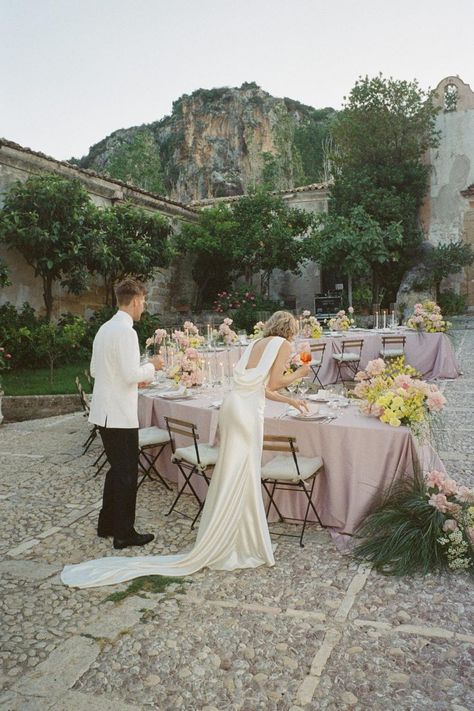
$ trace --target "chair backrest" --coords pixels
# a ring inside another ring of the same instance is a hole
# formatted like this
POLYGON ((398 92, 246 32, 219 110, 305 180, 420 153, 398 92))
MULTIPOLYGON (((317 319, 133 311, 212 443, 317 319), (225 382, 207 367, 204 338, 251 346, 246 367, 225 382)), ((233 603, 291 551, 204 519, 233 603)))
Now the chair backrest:
POLYGON ((363 345, 363 339, 352 339, 350 340, 346 340, 342 341, 342 353, 358 351, 358 353, 360 356, 363 345))
POLYGON ((312 354, 315 353, 321 353, 321 359, 324 354, 326 347, 326 343, 320 343, 318 344, 311 344, 310 346, 310 350, 312 354))
POLYGON ((165 420, 170 440, 171 448, 174 455, 175 451, 175 442, 173 435, 179 434, 179 435, 193 439, 197 460, 200 465, 199 449, 198 444, 199 436, 197 428, 195 424, 191 422, 165 416, 165 420))
POLYGON ((296 454, 299 451, 296 442, 296 438, 292 436, 282 435, 264 435, 263 442, 263 451, 274 451, 287 453, 292 455, 298 476, 300 476, 300 472, 296 454))
POLYGON ((382 345, 384 350, 387 345, 396 345, 404 347, 406 342, 406 337, 402 335, 398 335, 394 336, 382 336, 382 345))
POLYGON ((89 413, 90 409, 90 406, 83 388, 80 380, 78 376, 76 376, 75 381, 76 387, 80 396, 81 405, 85 413, 89 413))
POLYGON ((84 374, 88 382, 91 387, 93 386, 93 380, 91 376, 90 372, 88 369, 84 369, 84 374))

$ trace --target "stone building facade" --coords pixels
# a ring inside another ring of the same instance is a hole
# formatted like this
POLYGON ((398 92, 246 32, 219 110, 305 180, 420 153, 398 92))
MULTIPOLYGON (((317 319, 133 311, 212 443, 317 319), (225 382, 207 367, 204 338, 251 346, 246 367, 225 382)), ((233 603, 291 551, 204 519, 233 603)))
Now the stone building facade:
MULTIPOLYGON (((469 85, 456 76, 449 76, 440 81, 435 90, 435 104, 441 109, 436 120, 436 128, 439 133, 439 146, 431 151, 428 159, 432 167, 430 187, 422 212, 422 219, 427 238, 434 245, 462 239, 474 246, 474 94, 469 85)), ((465 295, 469 308, 474 308, 474 267, 469 267, 462 272, 449 278, 443 285, 465 295)))
MULTIPOLYGON (((98 206, 108 206, 118 202, 130 201, 143 209, 158 212, 170 220, 174 230, 179 230, 182 222, 196 222, 200 209, 219 201, 231 202, 238 200, 240 196, 207 200, 186 205, 177 201, 152 194, 138 188, 52 158, 0 138, 0 209, 2 205, 2 197, 14 181, 26 179, 31 175, 50 173, 81 180, 91 199, 98 206)), ((178 304, 192 301, 193 289, 189 260, 184 259, 178 261, 169 268, 156 270, 155 277, 149 285, 149 309, 154 313, 164 313, 178 304)), ((271 296, 290 307, 300 309, 314 307, 314 297, 321 289, 321 276, 317 263, 308 263, 298 277, 287 272, 275 271, 271 281, 271 296)), ((0 305, 8 301, 20 308, 24 302, 29 302, 37 311, 44 311, 41 280, 35 277, 31 268, 17 252, 0 245, 0 254, 9 266, 12 286, 0 290, 0 305)), ((69 294, 56 283, 54 289, 54 316, 58 317, 63 312, 79 313, 86 316, 103 305, 104 295, 101 283, 97 281, 88 292, 78 296, 69 294)), ((327 186, 323 184, 314 184, 279 193, 290 207, 316 212, 327 210, 327 186)))
MULTIPOLYGON (((83 170, 0 138, 0 208, 3 203, 2 197, 13 182, 26 179, 30 176, 51 173, 67 178, 75 178, 81 181, 95 204, 104 207, 127 201, 148 211, 158 212, 169 220, 174 230, 179 230, 182 222, 192 222, 198 220, 198 211, 178 202, 152 194, 130 185, 104 177, 88 170, 83 170)), ((8 301, 18 308, 26 301, 40 312, 44 311, 41 279, 35 277, 33 271, 18 252, 0 246, 0 254, 9 267, 12 286, 0 289, 0 305, 8 301)), ((186 264, 177 264, 168 269, 157 269, 153 280, 149 286, 149 305, 152 312, 162 312, 169 307, 176 290, 174 285, 186 282, 186 264)), ((56 283, 54 287, 54 317, 64 312, 78 313, 87 316, 104 304, 104 292, 101 284, 98 280, 88 291, 80 296, 69 294, 56 283)))

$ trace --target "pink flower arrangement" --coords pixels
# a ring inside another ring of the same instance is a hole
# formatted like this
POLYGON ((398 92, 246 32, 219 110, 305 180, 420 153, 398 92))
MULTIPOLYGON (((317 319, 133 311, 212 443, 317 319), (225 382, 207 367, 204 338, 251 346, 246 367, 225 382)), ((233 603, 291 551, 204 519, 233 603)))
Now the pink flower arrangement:
POLYGON ((329 319, 328 324, 328 328, 331 330, 341 331, 345 331, 355 324, 354 318, 352 318, 353 312, 353 308, 349 317, 344 310, 340 310, 335 317, 329 319))
POLYGON ((229 318, 224 318, 223 322, 220 324, 216 334, 217 340, 224 343, 228 345, 238 340, 238 337, 235 331, 231 329, 231 327, 233 320, 229 318))
POLYGON ((194 348, 188 347, 183 350, 178 352, 174 358, 174 363, 168 372, 168 376, 177 382, 187 387, 198 386, 202 384, 203 380, 203 374, 202 363, 199 352, 194 348))
POLYGON ((441 518, 436 522, 442 532, 438 540, 447 559, 448 567, 454 570, 466 570, 474 565, 474 499, 474 491, 464 486, 459 486, 456 481, 443 472, 433 470, 426 475, 424 482, 429 505, 436 509, 441 518))
POLYGON ((451 324, 443 318, 440 307, 433 301, 425 301, 425 302, 415 304, 413 313, 406 322, 407 327, 416 330, 424 331, 430 333, 439 332, 443 332, 447 330, 451 324))
POLYGON ((316 317, 312 316, 310 310, 304 310, 301 315, 300 322, 300 334, 305 338, 320 338, 322 334, 322 327, 316 317))
POLYGON ((155 330, 155 334, 146 340, 146 347, 148 348, 154 345, 160 346, 163 340, 166 339, 167 333, 166 329, 161 329, 159 328, 155 330))

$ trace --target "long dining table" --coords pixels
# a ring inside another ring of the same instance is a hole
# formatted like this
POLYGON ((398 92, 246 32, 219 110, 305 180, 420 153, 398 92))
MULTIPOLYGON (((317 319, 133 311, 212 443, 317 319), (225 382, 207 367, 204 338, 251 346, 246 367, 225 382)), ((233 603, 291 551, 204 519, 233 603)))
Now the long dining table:
MULTIPOLYGON (((409 429, 403 426, 396 428, 360 413, 356 403, 344 401, 332 394, 333 401, 319 404, 309 401, 310 409, 319 409, 319 414, 330 413, 335 419, 318 421, 293 418, 287 413, 287 405, 267 400, 265 411, 265 434, 282 434, 296 437, 300 456, 313 457, 317 455, 322 457, 324 465, 322 473, 318 475, 314 493, 314 502, 324 525, 341 534, 352 534, 393 483, 403 477, 413 475, 415 468, 427 471, 434 469, 443 470, 443 464, 429 443, 420 444, 409 429)), ((194 391, 188 399, 169 400, 162 397, 166 384, 141 391, 138 408, 140 427, 155 425, 165 429, 165 416, 191 421, 197 426, 201 443, 218 444, 219 405, 226 393, 217 388, 194 391)), ((279 492, 276 500, 284 516, 298 520, 303 518, 304 506, 303 494, 279 492)), ((171 462, 171 452, 168 446, 162 453, 157 463, 160 473, 172 481, 179 481, 177 466, 171 462)), ((196 477, 196 485, 205 496, 204 484, 201 477, 196 477)), ((178 437, 177 447, 192 443, 178 437)), ((265 452, 264 457, 272 455, 265 452)))
MULTIPOLYGON (((318 374, 319 379, 324 386, 336 382, 337 376, 337 365, 333 355, 341 352, 343 340, 359 339, 363 341, 360 364, 362 370, 370 360, 380 357, 383 336, 405 335, 405 362, 420 372, 422 378, 429 381, 440 379, 454 379, 460 376, 460 372, 450 338, 444 333, 426 333, 404 328, 394 329, 351 329, 345 332, 324 332, 320 339, 307 339, 299 337, 295 340, 296 348, 301 341, 308 341, 310 345, 324 343, 326 346, 321 367, 318 374)), ((231 375, 233 369, 241 354, 245 344, 237 344, 230 346, 220 346, 200 350, 206 381, 216 382, 231 375)))

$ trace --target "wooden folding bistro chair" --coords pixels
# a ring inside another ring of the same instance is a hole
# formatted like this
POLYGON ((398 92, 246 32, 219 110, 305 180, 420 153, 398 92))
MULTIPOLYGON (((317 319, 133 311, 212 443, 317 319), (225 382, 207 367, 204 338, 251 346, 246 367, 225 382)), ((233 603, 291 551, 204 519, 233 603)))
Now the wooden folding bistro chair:
POLYGON ((380 356, 384 359, 402 357, 405 353, 405 349, 406 337, 401 335, 395 335, 393 336, 382 336, 382 348, 380 351, 380 356))
POLYGON ((321 457, 317 456, 312 458, 297 456, 298 449, 295 437, 282 435, 264 435, 263 451, 275 451, 280 453, 261 467, 261 482, 269 498, 266 512, 267 520, 272 504, 281 520, 298 521, 300 520, 283 516, 274 499, 275 492, 279 490, 303 492, 306 498, 306 506, 301 533, 299 536, 295 534, 278 534, 293 537, 299 537, 300 547, 304 547, 303 540, 310 510, 314 512, 319 524, 323 527, 320 517, 312 500, 316 477, 322 469, 323 463, 321 457))
POLYGON ((170 441, 168 431, 154 426, 139 428, 138 436, 139 438, 139 456, 138 471, 143 475, 137 486, 137 491, 144 481, 147 477, 151 482, 155 479, 159 480, 164 485, 166 489, 171 490, 171 488, 158 470, 156 463, 161 454, 170 441))
POLYGON ((336 384, 340 379, 342 383, 353 381, 355 375, 358 371, 361 358, 361 353, 363 345, 363 339, 342 340, 342 349, 340 353, 333 353, 331 357, 336 361, 338 373, 337 372, 336 384), (346 379, 343 375, 348 372, 351 373, 352 377, 346 379))
MULTIPOLYGON (((84 416, 88 417, 90 410, 90 402, 91 396, 84 392, 80 379, 76 376, 75 382, 79 395, 80 395, 81 405, 84 411, 84 416)), ((107 464, 107 459, 105 451, 102 445, 98 455, 92 465, 97 467, 97 471, 95 472, 94 477, 98 475, 107 464)), ((93 424, 88 436, 83 445, 83 455, 86 454, 89 449, 97 437, 99 432, 99 429, 97 425, 93 424)))
POLYGON ((319 372, 321 368, 323 360, 326 347, 326 343, 319 344, 314 344, 310 346, 311 356, 312 354, 312 360, 310 364, 310 367, 313 373, 313 383, 317 380, 319 384, 322 388, 324 387, 319 377, 319 372))
MULTIPOLYGON (((184 479, 182 486, 178 486, 178 491, 175 499, 166 515, 170 515, 188 486, 197 501, 199 506, 197 514, 192 521, 191 528, 193 528, 204 506, 204 501, 198 494, 191 480, 194 475, 200 476, 209 487, 210 479, 210 473, 216 462, 220 449, 207 443, 198 443, 199 437, 196 425, 191 422, 165 416, 166 425, 172 450, 171 460, 175 463, 184 479), (180 435, 187 438, 192 439, 192 445, 176 448, 174 435, 180 435)), ((175 512, 184 516, 189 517, 180 511, 175 512)))

